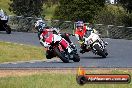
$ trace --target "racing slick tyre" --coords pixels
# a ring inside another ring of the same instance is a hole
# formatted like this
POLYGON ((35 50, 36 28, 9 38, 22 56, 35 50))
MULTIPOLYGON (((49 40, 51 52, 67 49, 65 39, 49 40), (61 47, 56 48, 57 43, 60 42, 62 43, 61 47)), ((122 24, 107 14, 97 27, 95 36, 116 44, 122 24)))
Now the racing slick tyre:
POLYGON ((69 59, 64 56, 59 50, 56 46, 54 49, 54 50, 57 56, 65 63, 69 63, 69 59))
POLYGON ((73 61, 75 62, 79 62, 80 61, 80 57, 76 54, 74 54, 73 57, 73 61))
POLYGON ((108 54, 109 53, 105 52, 105 55, 108 56, 108 54))
POLYGON ((100 49, 99 45, 95 44, 94 47, 97 51, 98 55, 103 56, 101 57, 106 58, 106 56, 104 52, 100 49))
POLYGON ((5 28, 7 34, 11 34, 11 29, 9 25, 6 25, 5 28))
POLYGON ((106 49, 104 49, 105 55, 108 56, 108 53, 106 49))
POLYGON ((47 60, 48 59, 50 59, 53 58, 48 55, 46 55, 47 60))

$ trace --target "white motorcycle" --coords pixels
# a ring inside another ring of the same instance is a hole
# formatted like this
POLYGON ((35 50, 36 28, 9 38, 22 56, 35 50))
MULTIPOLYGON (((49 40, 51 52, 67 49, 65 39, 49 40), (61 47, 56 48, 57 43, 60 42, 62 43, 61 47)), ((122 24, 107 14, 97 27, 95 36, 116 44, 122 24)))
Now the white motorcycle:
POLYGON ((91 34, 87 33, 86 34, 84 38, 84 45, 86 45, 86 48, 90 48, 90 49, 93 53, 103 57, 104 58, 106 58, 107 54, 108 55, 106 47, 106 45, 109 45, 101 39, 97 33, 89 33, 91 34))

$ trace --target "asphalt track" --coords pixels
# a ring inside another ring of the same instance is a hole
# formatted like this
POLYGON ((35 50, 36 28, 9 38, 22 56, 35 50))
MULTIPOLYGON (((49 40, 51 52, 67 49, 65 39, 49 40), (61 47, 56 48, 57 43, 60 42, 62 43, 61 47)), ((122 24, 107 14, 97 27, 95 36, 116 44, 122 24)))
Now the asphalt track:
MULTIPOLYGON (((92 53, 91 52, 83 54, 80 54, 81 60, 80 62, 76 62, 70 61, 70 63, 63 63, 61 60, 57 59, 46 60, 38 61, 30 61, 18 62, 6 63, 2 63, 0 64, 0 68, 69 68, 81 66, 85 67, 94 68, 129 68, 127 67, 131 68, 132 66, 132 40, 118 39, 110 39, 106 38, 108 39, 103 39, 109 43, 108 47, 107 45, 108 52, 109 54, 107 58, 102 58, 99 56, 95 55, 92 53)), ((39 43, 36 33, 29 33, 15 32, 11 32, 13 33, 9 35, 4 32, 0 32, 0 41, 13 42, 23 44, 33 45, 38 46, 42 46, 39 43)), ((76 39, 72 37, 71 39, 75 42, 73 43, 77 43, 76 39)), ((78 48, 78 45, 77 46, 78 48)))

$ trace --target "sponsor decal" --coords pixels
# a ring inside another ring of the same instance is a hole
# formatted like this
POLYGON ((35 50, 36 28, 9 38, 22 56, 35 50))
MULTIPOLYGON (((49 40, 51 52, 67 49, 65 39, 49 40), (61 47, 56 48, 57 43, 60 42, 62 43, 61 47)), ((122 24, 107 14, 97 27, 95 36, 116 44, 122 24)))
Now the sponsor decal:
POLYGON ((115 84, 119 83, 122 84, 126 83, 130 83, 131 82, 131 78, 129 74, 86 74, 86 71, 83 69, 85 68, 79 67, 76 79, 78 84, 83 85, 84 84, 99 83, 114 83, 112 84, 117 83, 115 84))

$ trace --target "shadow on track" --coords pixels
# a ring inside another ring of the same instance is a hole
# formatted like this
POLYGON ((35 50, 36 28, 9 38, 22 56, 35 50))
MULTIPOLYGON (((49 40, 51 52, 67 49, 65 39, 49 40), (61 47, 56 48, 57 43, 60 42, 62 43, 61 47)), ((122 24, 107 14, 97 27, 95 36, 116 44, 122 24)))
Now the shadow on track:
MULTIPOLYGON (((67 63, 65 63, 61 61, 54 61, 52 62, 45 62, 48 63, 54 63, 65 64, 69 64, 67 63)), ((77 63, 78 62, 69 61, 69 63, 77 63)))
MULTIPOLYGON (((54 63, 65 64, 69 64, 67 63, 62 62, 64 61, 58 60, 57 61, 55 60, 51 61, 46 62, 48 61, 45 62, 47 63, 54 63)), ((69 62, 70 64, 74 63, 78 63, 80 62, 75 62, 71 60, 69 62)))
POLYGON ((0 31, 0 34, 8 34, 4 31, 0 31))
POLYGON ((91 57, 85 56, 87 57, 83 56, 82 55, 81 59, 107 59, 109 57, 103 58, 99 56, 95 57, 91 57))

